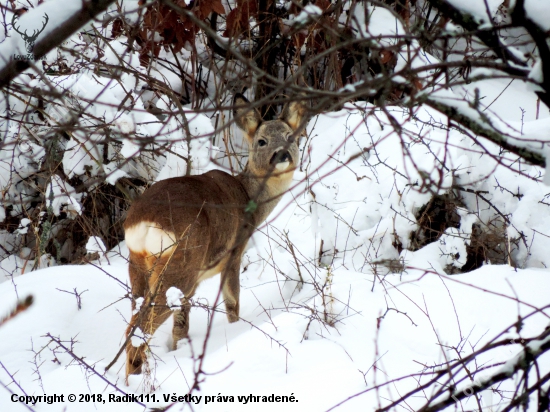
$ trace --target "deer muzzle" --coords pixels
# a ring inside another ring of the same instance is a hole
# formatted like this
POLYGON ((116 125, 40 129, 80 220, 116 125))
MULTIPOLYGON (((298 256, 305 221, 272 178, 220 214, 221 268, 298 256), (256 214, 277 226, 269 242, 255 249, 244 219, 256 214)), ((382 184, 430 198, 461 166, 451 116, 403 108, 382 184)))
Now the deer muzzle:
POLYGON ((279 150, 273 154, 270 160, 270 164, 275 165, 276 170, 278 171, 282 171, 287 169, 290 163, 291 161, 292 163, 292 158, 288 150, 279 150))

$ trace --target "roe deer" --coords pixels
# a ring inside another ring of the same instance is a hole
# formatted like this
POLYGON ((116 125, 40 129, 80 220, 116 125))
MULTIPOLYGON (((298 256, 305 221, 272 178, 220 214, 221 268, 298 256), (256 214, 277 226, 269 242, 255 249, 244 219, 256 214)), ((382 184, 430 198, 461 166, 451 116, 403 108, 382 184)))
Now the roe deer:
MULTIPOLYGON (((189 301, 200 282, 221 272, 221 288, 229 322, 239 321, 239 277, 241 256, 254 229, 266 219, 290 185, 298 160, 298 136, 305 123, 306 107, 300 103, 288 103, 279 119, 262 122, 258 111, 246 107, 250 104, 241 94, 234 98, 236 123, 245 133, 249 148, 249 159, 244 171, 235 177, 217 169, 200 175, 171 178, 156 183, 143 193, 130 207, 124 226, 126 243, 130 251, 129 272, 133 298, 132 303, 133 315, 126 332, 128 338, 138 328, 149 337, 173 312, 167 305, 166 291, 171 287, 177 287, 184 295, 179 309, 174 311, 173 346, 175 350, 178 341, 188 335, 190 305, 189 301), (141 310, 136 310, 137 298, 143 298, 141 310)), ((126 350, 126 374, 140 374, 145 357, 145 342, 135 345, 127 338, 126 350)))

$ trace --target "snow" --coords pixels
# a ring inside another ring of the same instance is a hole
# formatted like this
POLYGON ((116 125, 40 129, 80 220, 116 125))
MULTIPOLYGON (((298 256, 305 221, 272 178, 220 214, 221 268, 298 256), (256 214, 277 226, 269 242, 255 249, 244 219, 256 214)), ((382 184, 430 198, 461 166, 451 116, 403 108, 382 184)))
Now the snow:
POLYGON ((59 216, 62 211, 67 212, 73 216, 82 213, 82 207, 80 203, 83 194, 77 194, 74 188, 64 181, 57 175, 53 175, 48 186, 47 193, 49 202, 48 206, 56 216, 59 216))
POLYGON ((538 354, 542 350, 542 346, 544 345, 548 345, 550 342, 550 335, 548 336, 547 336, 541 340, 535 340, 527 344, 528 349, 534 354, 538 354))
POLYGON ((487 27, 490 27, 492 20, 492 16, 494 16, 497 9, 501 6, 502 2, 501 0, 486 0, 482 1, 474 0, 448 0, 448 2, 461 11, 467 13, 471 15, 481 24, 490 25, 487 27))
POLYGON ((524 7, 526 11, 526 15, 531 19, 544 31, 550 30, 550 23, 547 17, 550 12, 550 5, 547 1, 543 0, 525 0, 524 7))
POLYGON ((125 134, 129 134, 134 132, 135 130, 135 124, 134 119, 130 116, 124 113, 123 113, 116 119, 115 119, 114 123, 116 127, 121 133, 125 134))
POLYGON ((138 327, 134 332, 131 338, 131 342, 132 346, 136 347, 140 347, 141 343, 142 345, 144 341, 144 334, 142 330, 138 327))
POLYGON ((210 161, 211 157, 210 152, 211 144, 211 140, 208 136, 214 132, 211 120, 203 114, 197 113, 189 112, 185 113, 187 125, 190 135, 190 142, 182 141, 185 137, 181 136, 182 130, 175 125, 175 130, 179 130, 179 136, 173 139, 174 143, 171 147, 172 152, 167 154, 167 159, 166 163, 157 176, 155 181, 158 181, 173 177, 185 175, 188 165, 186 159, 190 158, 194 174, 204 173, 210 169, 210 161))
POLYGON ((171 286, 166 292, 167 307, 168 306, 169 307, 173 310, 179 310, 181 307, 181 301, 185 296, 181 290, 176 287, 171 286))
POLYGON ((144 298, 142 297, 138 297, 140 298, 135 299, 135 310, 134 308, 133 314, 134 314, 138 313, 141 308, 142 305, 144 301, 144 298))
POLYGON ((107 249, 104 243, 100 237, 95 236, 91 236, 88 240, 85 247, 88 253, 92 253, 96 252, 100 253, 104 253, 108 250, 107 249))
MULTIPOLYGON (((170 319, 151 338, 138 329, 130 341, 136 347, 149 339, 149 374, 130 376, 126 387, 124 353, 107 372, 103 372, 125 342, 127 324, 145 300, 138 297, 132 313, 128 268, 128 251, 123 242, 109 252, 101 238, 90 233, 85 250, 107 254, 98 261, 78 266, 56 266, 54 257, 36 254, 37 247, 20 247, 18 256, 9 252, 31 237, 42 221, 32 216, 22 218, 15 232, 0 231, 0 315, 8 314, 20 299, 32 294, 35 304, 0 327, 0 383, 18 395, 69 394, 149 394, 157 398, 142 400, 149 408, 170 405, 163 395, 187 395, 201 361, 203 371, 193 411, 281 410, 298 411, 325 411, 338 404, 338 411, 361 411, 383 406, 431 378, 431 372, 447 360, 465 356, 495 340, 508 339, 509 343, 479 356, 476 364, 489 366, 474 375, 477 383, 504 369, 509 371, 523 355, 523 340, 540 335, 548 324, 550 277, 550 231, 548 187, 544 185, 542 169, 527 165, 485 140, 483 149, 457 130, 446 130, 447 117, 425 105, 409 109, 388 105, 383 109, 361 101, 315 117, 309 122, 292 188, 250 241, 241 264, 240 321, 229 325, 224 314, 205 308, 217 299, 220 276, 205 280, 197 289, 191 310, 189 338, 172 350, 170 319), (411 235, 419 228, 416 213, 436 194, 442 195, 457 187, 468 188, 456 209, 461 221, 435 241, 415 250, 411 235), (451 275, 465 264, 475 225, 501 224, 504 247, 512 250, 509 265, 489 263, 469 273, 451 275), (250 395, 267 396, 294 396, 298 402, 252 402, 250 395), (234 397, 233 401, 218 402, 217 395, 234 397), (402 126, 398 132, 392 126, 392 119, 402 126), (72 349, 72 356, 59 345, 72 349)), ((69 123, 76 114, 85 127, 107 126, 120 147, 109 164, 101 163, 103 134, 84 135, 76 129, 62 150, 62 170, 68 178, 103 178, 113 186, 121 177, 142 177, 150 182, 187 173, 201 173, 219 167, 210 157, 225 150, 212 146, 213 120, 187 106, 179 107, 147 90, 143 81, 120 72, 118 81, 85 71, 51 80, 65 95, 45 110, 59 124, 69 123), (170 147, 164 158, 143 166, 136 158, 160 147, 170 147), (118 105, 128 95, 134 103, 132 109, 118 105), (168 112, 178 112, 178 116, 161 117, 168 112), (144 138, 154 138, 155 142, 144 144, 144 138)), ((483 125, 490 123, 516 143, 547 154, 549 110, 538 108, 531 84, 494 78, 492 70, 473 70, 471 83, 449 89, 419 91, 449 104, 483 125), (466 100, 477 94, 481 105, 475 109, 466 100)), ((0 221, 22 212, 17 184, 40 171, 45 148, 26 140, 14 124, 9 126, 0 156, 0 221)), ((57 219, 63 212, 74 218, 82 213, 83 195, 55 174, 45 181, 47 206, 57 219)), ((353 25, 364 36, 381 36, 380 44, 388 45, 387 33, 404 34, 404 29, 385 8, 369 7, 370 21, 355 19, 353 25)), ((32 405, 35 411, 143 411, 138 403, 94 402, 32 405)), ((111 41, 103 57, 106 63, 137 65, 137 53, 127 53, 124 38, 111 41)), ((455 5, 474 14, 479 21, 503 2, 453 1, 455 5)), ((5 390, 0 396, 0 411, 28 410, 5 390)), ((180 91, 183 80, 152 66, 150 73, 180 91)), ((308 5, 293 21, 302 24, 322 14, 318 6, 308 5)), ((184 294, 172 286, 166 295, 168 305, 177 310, 184 294)), ((529 15, 541 14, 547 2, 528 0, 529 15)), ((412 63, 415 68, 438 59, 419 52, 412 63)), ((497 392, 483 391, 483 407, 500 401, 497 392)), ((410 410, 418 410, 427 402, 421 395, 408 399, 410 410)), ((547 353, 537 361, 543 376, 550 368, 547 353)), ((471 410, 479 407, 472 396, 456 407, 471 410)), ((528 347, 536 353, 549 338, 531 341, 528 347)), ((9 98, 11 110, 24 112, 23 103, 9 98)), ((363 82, 345 86, 340 92, 357 92, 363 82)), ((32 12, 40 14, 44 5, 59 7, 59 2, 50 0, 32 12)), ((532 68, 532 79, 540 80, 540 63, 532 68)), ((514 390, 514 382, 505 382, 498 389, 514 390)), ((125 2, 126 10, 135 10, 139 2, 125 2)), ((397 70, 409 63, 399 54, 397 70)), ((184 401, 171 410, 189 410, 184 401)), ((137 12, 125 16, 135 22, 137 12)), ((37 80, 31 87, 46 87, 37 80)), ((472 387, 468 380, 459 389, 472 387)), ((468 378, 462 371, 456 380, 468 378)), ((64 17, 67 7, 55 17, 64 17)))
POLYGON ((541 58, 537 59, 531 70, 529 74, 529 78, 536 82, 541 83, 542 83, 544 79, 543 76, 542 67, 542 63, 541 58))
MULTIPOLYGON (((39 42, 43 38, 47 37, 52 31, 72 16, 82 8, 81 2, 72 2, 68 3, 62 0, 51 0, 42 3, 39 7, 31 8, 18 19, 16 24, 20 32, 32 33, 43 28, 36 38, 35 42, 39 42), (47 24, 44 27, 44 15, 48 16, 47 24)), ((21 35, 10 35, 0 45, 0 68, 5 65, 12 59, 14 55, 27 55, 28 51, 26 47, 26 43, 21 35)))
MULTIPOLYGON (((439 362, 444 354, 439 343, 454 345, 470 332, 470 340, 479 346, 531 310, 523 301, 541 307, 546 304, 550 278, 545 270, 515 270, 502 266, 485 266, 480 270, 457 277, 425 273, 415 269, 404 275, 386 275, 386 288, 372 283, 373 276, 339 268, 334 271, 331 288, 334 299, 332 311, 338 321, 334 328, 308 318, 307 303, 314 292, 309 286, 298 292, 272 271, 263 271, 259 278, 254 266, 242 275, 242 317, 253 324, 254 328, 242 322, 228 325, 224 316, 214 315, 214 325, 208 347, 205 370, 214 373, 228 367, 223 372, 208 376, 197 395, 270 395, 294 395, 300 402, 284 404, 287 410, 325 410, 355 393, 366 389, 361 371, 366 372, 381 354, 379 377, 371 370, 365 378, 369 386, 419 370, 419 364, 429 365, 439 362), (377 320, 390 306, 401 311, 387 313, 377 329, 377 320), (269 319, 257 300, 266 308, 272 306, 269 319), (331 387, 318 397, 318 387, 331 387), (293 310, 285 309, 291 299, 293 310)), ((0 285, 0 312, 7 313, 17 299, 32 293, 35 301, 33 306, 0 329, 0 360, 6 369, 17 373, 17 379, 28 394, 115 393, 96 377, 87 373, 45 336, 49 333, 67 344, 72 340, 75 354, 83 357, 100 373, 124 341, 124 331, 130 315, 130 301, 121 298, 127 293, 120 281, 127 282, 127 265, 123 258, 115 258, 101 270, 92 266, 67 266, 45 269, 17 278, 17 292, 10 281, 0 285), (82 291, 82 309, 78 310, 76 298, 57 289, 82 291), (35 379, 33 363, 36 356, 40 364, 40 379, 35 379)), ((166 347, 171 328, 167 325, 159 330, 151 343, 153 352, 160 357, 156 363, 157 395, 187 392, 186 380, 193 376, 193 357, 189 345, 171 352, 166 347)), ((134 404, 110 404, 102 405, 65 403, 54 405, 36 404, 36 410, 96 410, 143 410, 134 404)), ((196 306, 191 313, 191 346, 196 353, 200 353, 206 331, 207 314, 196 306)), ((202 283, 196 295, 211 302, 217 293, 218 282, 217 278, 202 283)), ((521 336, 529 336, 546 322, 540 313, 525 323, 521 336)), ((520 345, 510 345, 493 354, 492 363, 507 359, 522 349, 520 345)), ((367 394, 349 402, 340 409, 353 411, 374 401, 372 395, 367 394)), ((124 367, 122 358, 105 376, 114 382, 123 380, 124 367)), ((131 376, 129 388, 120 387, 132 393, 142 393, 143 377, 131 376)), ((12 403, 7 396, 0 396, 0 408, 12 411, 25 410, 21 405, 12 403)), ((220 405, 201 402, 198 410, 219 410, 220 405)), ((223 403, 224 410, 242 410, 242 403, 223 403)), ((262 410, 280 410, 280 405, 262 404, 262 410)), ((401 391, 414 386, 413 381, 398 384, 401 391)), ((134 345, 142 343, 143 332, 137 331, 134 345)), ((9 379, 2 370, 1 381, 8 384, 9 379)), ((161 401, 147 404, 158 407, 167 404, 161 401)), ((252 411, 260 405, 251 402, 252 411)))
POLYGON ((317 5, 307 4, 302 10, 294 19, 293 22, 295 24, 302 25, 306 23, 311 20, 315 19, 322 15, 322 11, 317 5))
POLYGON ((110 165, 104 165, 104 170, 105 170, 107 174, 106 178, 106 182, 112 185, 115 185, 117 181, 121 178, 125 177, 129 177, 128 173, 124 172, 126 171, 116 169, 116 166, 110 167, 108 166, 110 165))
MULTIPOLYGON (((370 387, 434 366, 455 353, 445 350, 466 341, 477 349, 507 329, 511 340, 519 337, 511 326, 535 307, 548 306, 548 238, 537 233, 550 233, 550 223, 540 217, 546 213, 543 184, 513 173, 488 156, 473 150, 470 142, 456 132, 449 132, 455 143, 447 161, 457 171, 454 183, 489 191, 498 182, 511 190, 521 185, 522 199, 493 188, 487 196, 514 224, 508 228, 511 237, 524 232, 530 241, 518 245, 517 259, 523 269, 488 264, 469 274, 450 276, 443 271, 447 265, 458 267, 464 263, 465 245, 474 223, 492 217, 491 209, 480 205, 478 215, 468 212, 479 199, 465 196, 469 208, 461 210, 461 227, 448 229, 442 238, 416 251, 397 251, 392 245, 394 233, 408 248, 416 211, 432 197, 410 185, 429 177, 440 184, 442 194, 453 182, 435 172, 436 156, 443 151, 446 135, 437 129, 426 129, 421 121, 441 116, 425 106, 415 113, 417 122, 403 122, 409 113, 398 108, 387 108, 404 126, 402 136, 393 132, 384 113, 373 105, 363 104, 346 105, 342 110, 317 116, 309 124, 302 171, 295 172, 295 185, 251 241, 243 259, 241 279, 241 317, 246 320, 229 325, 223 315, 215 313, 203 368, 209 374, 195 395, 234 396, 236 402, 199 402, 195 410, 280 410, 280 403, 239 402, 237 396, 262 395, 296 396, 297 403, 284 403, 287 410, 325 410, 370 387), (389 258, 407 264, 404 273, 392 273, 383 266, 389 258), (293 243, 300 260, 301 285, 296 264, 285 243, 285 236, 293 243), (420 135, 431 141, 431 153, 413 138, 420 135), (406 141, 409 153, 405 158, 400 149, 406 141), (319 260, 321 241, 326 252, 319 260)), ((52 267, 11 278, 0 284, 0 312, 7 313, 19 298, 33 293, 36 304, 0 328, 0 361, 28 394, 119 393, 96 376, 90 374, 47 337, 48 333, 68 344, 74 339, 73 351, 101 374, 125 341, 125 330, 132 313, 127 293, 128 277, 127 251, 123 246, 120 253, 111 251, 99 269, 92 265, 52 267), (82 292, 82 309, 78 309, 76 296, 58 290, 82 292), (41 377, 35 376, 35 355, 41 377)), ((161 327, 150 340, 152 376, 130 376, 129 387, 124 387, 124 355, 104 376, 130 393, 158 394, 156 402, 145 402, 150 408, 169 404, 161 396, 175 393, 185 395, 196 368, 197 356, 203 350, 209 314, 200 307, 192 307, 190 341, 171 352, 171 320, 161 327)), ((35 410, 143 410, 137 404, 36 404, 35 410)), ((51 182, 54 211, 79 204, 74 192, 54 177, 51 182)), ((219 276, 201 283, 194 298, 210 305, 218 294, 219 276)), ((521 351, 520 343, 500 348, 479 361, 494 364, 508 361, 521 351)), ((371 391, 345 402, 337 410, 349 411, 364 410, 365 405, 377 405, 377 395, 371 391)), ((526 319, 520 337, 535 336, 548 323, 541 312, 526 319)), ((384 387, 380 396, 391 399, 417 386, 412 377, 384 387)), ((0 410, 25 410, 23 404, 10 402, 9 396, 0 396, 0 410)), ((526 123, 524 132, 544 131, 547 118, 526 123)), ((1 264, 6 271, 23 265, 15 255, 1 264)), ((520 119, 520 112, 509 106, 509 120, 520 119)), ((131 343, 140 346, 145 336, 139 330, 131 343)), ((172 289, 167 298, 173 303, 182 296, 172 289)), ((0 372, 0 381, 7 385, 11 380, 4 370, 0 372)), ((423 405, 422 399, 410 400, 415 410, 423 405)), ((548 361, 543 359, 539 367, 548 368, 548 361)), ((467 400, 464 407, 473 407, 473 400, 467 400)))
POLYGON ((19 226, 16 230, 17 233, 23 235, 23 234, 27 234, 29 227, 31 223, 31 220, 27 218, 24 218, 20 220, 19 226))

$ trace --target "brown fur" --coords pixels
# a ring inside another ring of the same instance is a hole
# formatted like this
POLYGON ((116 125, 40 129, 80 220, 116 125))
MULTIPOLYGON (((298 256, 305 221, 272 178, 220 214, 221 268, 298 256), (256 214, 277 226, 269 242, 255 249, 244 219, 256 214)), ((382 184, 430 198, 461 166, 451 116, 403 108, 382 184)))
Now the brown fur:
MULTIPOLYGON (((241 255, 252 232, 270 213, 290 184, 298 158, 298 133, 305 111, 302 105, 295 103, 284 109, 282 119, 262 123, 257 111, 246 108, 247 100, 240 95, 235 98, 235 104, 239 106, 235 112, 237 125, 245 131, 249 146, 249 161, 245 171, 234 177, 222 171, 211 171, 202 175, 173 178, 158 182, 146 191, 131 207, 124 225, 130 254, 129 272, 133 298, 145 297, 142 309, 133 315, 127 330, 129 336, 137 326, 149 337, 173 312, 166 304, 166 291, 174 285, 184 293, 181 310, 174 312, 173 345, 188 335, 190 303, 188 299, 192 297, 200 281, 221 272, 221 287, 229 323, 239 320, 239 275, 241 255), (281 154, 288 154, 288 167, 280 172, 275 169, 278 164, 282 168, 287 165, 281 154), (260 147, 260 139, 266 143, 260 147)), ((135 348, 129 340, 127 346, 127 374, 139 374, 145 359, 146 342, 135 348)), ((131 307, 135 311, 135 299, 131 307)))

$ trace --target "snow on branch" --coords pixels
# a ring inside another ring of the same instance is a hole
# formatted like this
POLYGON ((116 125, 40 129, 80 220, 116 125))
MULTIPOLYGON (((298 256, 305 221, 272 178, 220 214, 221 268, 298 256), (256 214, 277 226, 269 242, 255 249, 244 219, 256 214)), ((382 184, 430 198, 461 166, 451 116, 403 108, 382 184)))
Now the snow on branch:
POLYGON ((539 55, 539 61, 542 66, 542 78, 540 82, 544 92, 537 92, 540 98, 550 107, 550 49, 547 42, 549 36, 545 30, 536 23, 533 19, 529 17, 525 7, 524 0, 516 0, 516 3, 511 14, 513 24, 524 27, 531 36, 537 47, 539 55))
POLYGON ((529 147, 518 139, 512 139, 519 144, 511 143, 512 138, 500 132, 478 116, 474 117, 470 115, 458 105, 452 105, 434 96, 427 93, 424 97, 420 97, 419 100, 449 117, 453 121, 460 125, 485 138, 507 150, 521 157, 528 162, 534 165, 544 167, 546 166, 546 160, 541 150, 540 152, 531 147, 529 147))
POLYGON ((523 73, 523 77, 536 79, 542 90, 535 92, 545 104, 550 108, 550 48, 547 43, 548 35, 544 28, 539 25, 533 18, 534 12, 527 8, 524 0, 517 0, 514 6, 510 8, 511 26, 525 29, 533 40, 537 48, 539 61, 541 68, 541 75, 537 76, 537 65, 531 70, 525 57, 511 46, 507 45, 505 39, 499 36, 499 27, 493 24, 492 17, 487 16, 486 12, 475 14, 459 8, 458 2, 451 0, 428 0, 429 4, 438 9, 441 13, 466 30, 473 33, 499 58, 504 62, 507 67, 506 71, 510 74, 519 75, 518 71, 523 73))
POLYGON ((487 28, 487 16, 476 16, 464 10, 459 9, 452 1, 442 0, 427 0, 431 5, 436 8, 455 23, 461 26, 468 31, 475 32, 477 36, 485 45, 493 50, 499 58, 503 59, 505 62, 509 60, 518 65, 526 68, 526 61, 513 52, 502 43, 493 27, 487 28))
MULTIPOLYGON (((442 410, 449 406, 474 394, 479 393, 502 381, 508 379, 520 371, 527 371, 533 363, 542 355, 550 349, 550 326, 548 326, 541 334, 524 345, 523 350, 501 367, 497 372, 490 376, 483 379, 479 382, 474 382, 474 384, 463 389, 457 390, 440 402, 431 405, 427 405, 419 410, 419 412, 434 412, 442 410)), ((537 382, 532 387, 524 389, 530 393, 538 388, 544 383, 550 381, 550 374, 546 374, 537 382)))

